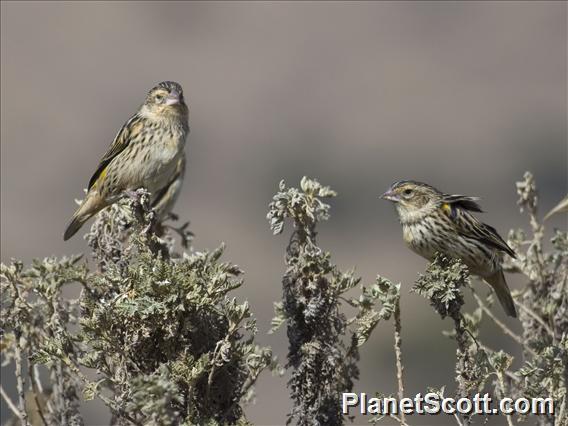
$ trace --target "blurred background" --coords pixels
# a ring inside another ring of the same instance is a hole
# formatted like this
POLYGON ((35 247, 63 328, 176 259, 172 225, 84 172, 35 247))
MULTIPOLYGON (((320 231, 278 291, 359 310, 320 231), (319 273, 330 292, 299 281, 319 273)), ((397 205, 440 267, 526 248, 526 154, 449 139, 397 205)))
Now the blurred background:
MULTIPOLYGON (((264 215, 281 178, 296 186, 303 175, 314 177, 338 191, 329 222, 320 228, 320 245, 333 253, 333 259, 343 270, 354 266, 367 284, 379 273, 402 283, 403 353, 408 395, 426 391, 428 386, 453 388, 455 344, 440 334, 452 324, 440 320, 423 298, 408 291, 427 263, 405 247, 392 205, 378 198, 394 180, 405 178, 427 181, 443 191, 481 196, 485 219, 505 236, 510 228, 527 226, 516 205, 515 183, 527 169, 534 173, 540 190, 542 215, 567 193, 567 32, 565 2, 382 2, 371 3, 277 2, 121 2, 1 2, 1 261, 84 252, 88 247, 79 235, 64 244, 63 230, 107 146, 153 85, 165 79, 181 82, 190 108, 189 166, 184 188, 175 211, 192 225, 195 249, 213 249, 223 241, 229 246, 225 256, 246 270, 246 282, 237 295, 249 301, 260 323, 259 343, 271 346, 283 362, 287 351, 286 330, 267 336, 274 301, 280 300, 286 236, 272 237, 264 215)), ((361 353, 361 376, 355 392, 395 392, 392 324, 381 324, 361 353)), ((284 424, 290 407, 285 379, 264 374, 258 383, 256 404, 247 407, 247 417, 256 424, 284 424)), ((510 350, 513 343, 490 323, 481 332, 489 347, 510 350)), ((89 424, 105 424, 109 416, 95 403, 84 404, 89 424)), ((411 418, 413 424, 451 424, 453 417, 411 418)), ((566 217, 556 216, 549 225, 566 228, 566 217)), ((3 369, 2 381, 13 392, 9 369, 3 369)), ((521 277, 508 276, 512 289, 523 286, 521 277)), ((359 417, 354 424, 366 424, 368 419, 359 417)), ((516 331, 518 323, 504 319, 516 331)), ((2 421, 8 413, 2 401, 2 421)), ((497 417, 490 424, 505 423, 497 417)))

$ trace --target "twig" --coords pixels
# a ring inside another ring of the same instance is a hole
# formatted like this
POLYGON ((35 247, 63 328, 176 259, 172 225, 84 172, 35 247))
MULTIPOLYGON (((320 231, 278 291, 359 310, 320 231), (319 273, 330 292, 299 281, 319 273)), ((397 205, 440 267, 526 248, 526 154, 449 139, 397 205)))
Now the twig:
MULTIPOLYGON (((242 390, 241 391, 241 396, 245 396, 249 390, 256 382, 259 376, 261 371, 259 371, 253 376, 255 377, 249 377, 243 386, 242 390)), ((235 400, 232 404, 231 403, 225 411, 224 410, 223 419, 224 419, 228 416, 240 400, 235 400)))
POLYGON ((206 391, 205 393, 206 397, 206 401, 208 401, 211 387, 213 380, 213 376, 216 368, 217 356, 219 352, 218 352, 221 346, 224 341, 220 339, 217 343, 213 353, 211 370, 210 371, 208 377, 206 391))
POLYGON ((35 374, 37 370, 36 369, 36 365, 32 363, 30 355, 28 358, 28 372, 33 392, 34 399, 36 404, 39 415, 44 425, 49 425, 44 415, 42 407, 39 400, 38 395, 41 395, 41 383, 38 387, 39 380, 35 374))
MULTIPOLYGON (((31 371, 33 372, 32 377, 32 383, 35 383, 36 388, 38 393, 43 395, 44 390, 41 381, 39 374, 39 369, 37 364, 33 364, 31 371)), ((51 398, 46 398, 45 405, 47 412, 52 416, 55 411, 51 398)), ((52 394, 53 396, 53 391, 52 394)))
MULTIPOLYGON (((456 334, 455 338, 458 346, 457 353, 458 360, 456 364, 456 380, 458 384, 457 391, 459 397, 464 398, 468 396, 467 384, 466 381, 469 377, 467 375, 467 367, 469 356, 469 350, 467 342, 466 329, 463 324, 463 317, 459 311, 454 315, 451 316, 453 317, 456 334)), ((467 415, 464 415, 462 424, 467 425, 471 424, 471 416, 467 415)))
POLYGON ((67 404, 65 392, 66 391, 63 382, 64 378, 63 373, 63 368, 61 363, 58 359, 55 363, 55 371, 56 379, 58 384, 60 411, 60 421, 61 426, 67 426, 68 422, 67 415, 67 404))
MULTIPOLYGON (((500 370, 496 372, 498 378, 499 384, 499 386, 501 390, 501 398, 502 398, 506 395, 506 391, 505 387, 503 374, 500 370)), ((508 426, 513 426, 512 420, 510 414, 506 414, 506 418, 508 426)))
POLYGON ((544 321, 544 320, 533 311, 522 303, 518 303, 517 306, 519 307, 526 313, 542 325, 543 327, 549 334, 552 337, 553 341, 556 341, 554 333, 550 327, 544 321))
MULTIPOLYGON (((50 373, 53 386, 53 396, 54 404, 57 408, 56 414, 57 420, 61 426, 67 426, 67 408, 65 394, 65 388, 63 382, 63 372, 62 365, 60 360, 55 360, 52 364, 50 373)), ((54 330, 57 330, 60 326, 59 305, 58 300, 53 296, 50 301, 50 318, 48 330, 51 338, 56 339, 57 337, 54 330)))
POLYGON ((466 369, 466 360, 468 349, 466 333, 461 320, 461 313, 459 312, 454 316, 453 314, 452 318, 454 322, 455 338, 457 345, 457 354, 458 360, 456 364, 456 380, 458 383, 458 387, 457 392, 460 397, 467 397, 467 387, 464 381, 466 369))
MULTIPOLYGON (((142 424, 136 420, 126 413, 121 409, 116 406, 115 402, 108 398, 103 394, 96 389, 94 389, 95 395, 101 399, 112 411, 112 413, 123 417, 128 420, 132 423, 136 425, 142 424)), ((90 385, 91 381, 80 370, 78 366, 73 363, 73 361, 66 356, 61 358, 61 359, 67 367, 81 379, 85 384, 90 385)))
POLYGON ((43 386, 40 379, 39 378, 39 369, 37 364, 33 364, 33 371, 34 377, 36 381, 36 385, 38 388, 39 392, 43 392, 44 391, 43 386))
POLYGON ((396 415, 395 414, 389 413, 389 416, 397 421, 402 424, 402 419, 396 415))
MULTIPOLYGON (((394 345, 396 361, 397 376, 398 386, 398 398, 400 402, 404 396, 403 374, 404 368, 402 362, 402 354, 401 347, 402 343, 401 334, 400 302, 400 292, 396 299, 394 313, 395 335, 395 341, 394 345)), ((404 411, 401 411, 400 420, 400 424, 403 426, 407 425, 404 411)))
POLYGON ((453 415, 456 421, 459 426, 464 426, 464 423, 460 420, 459 416, 455 413, 453 415))
POLYGON ((566 405, 566 397, 567 399, 566 393, 563 398, 559 413, 558 414, 555 419, 555 421, 554 425, 557 426, 564 426, 568 424, 568 422, 564 422, 564 420, 568 420, 568 419, 564 419, 564 412, 566 405))
MULTIPOLYGON (((522 380, 520 378, 516 376, 512 373, 510 371, 506 370, 504 374, 516 383, 518 383, 522 380)), ((493 349, 485 345, 480 343, 479 347, 483 350, 490 353, 494 353, 497 352, 493 349)))
MULTIPOLYGON (((472 292, 478 304, 483 311, 485 313, 493 320, 495 324, 501 328, 504 333, 508 335, 516 341, 519 345, 523 346, 524 343, 521 337, 516 334, 511 330, 492 313, 487 307, 480 297, 476 293, 472 288, 472 292)), ((531 348, 527 348, 532 355, 535 356, 537 355, 531 348)))
POLYGON ((19 327, 14 330, 15 336, 16 341, 14 346, 15 350, 15 365, 16 363, 15 373, 17 381, 17 388, 18 396, 19 410, 21 414, 19 417, 23 426, 29 426, 27 414, 25 406, 25 400, 24 379, 22 371, 22 361, 21 346, 20 348, 22 334, 19 327))
POLYGON ((5 401, 8 406, 17 418, 18 417, 22 421, 22 417, 20 412, 14 403, 4 389, 0 383, 0 393, 2 397, 5 401))
POLYGON ((537 209, 536 205, 530 205, 529 210, 530 222, 533 232, 534 237, 529 250, 534 249, 536 263, 537 265, 540 279, 539 283, 541 286, 544 281, 544 273, 543 275, 544 268, 543 264, 544 260, 542 257, 542 242, 544 234, 544 227, 539 221, 537 217, 537 209))

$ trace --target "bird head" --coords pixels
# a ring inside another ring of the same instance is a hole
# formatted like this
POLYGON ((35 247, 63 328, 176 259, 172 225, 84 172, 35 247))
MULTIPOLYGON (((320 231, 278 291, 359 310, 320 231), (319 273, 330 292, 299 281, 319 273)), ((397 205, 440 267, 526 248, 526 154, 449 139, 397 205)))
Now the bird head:
POLYGON ((404 180, 393 183, 388 191, 383 194, 380 198, 393 202, 396 206, 401 222, 407 222, 417 220, 430 213, 438 204, 441 199, 441 193, 433 187, 427 184, 414 181, 404 180))
POLYGON ((169 81, 165 81, 160 83, 149 91, 142 107, 148 115, 149 115, 161 118, 178 116, 187 114, 187 107, 183 95, 183 91, 181 85, 175 82, 169 81))

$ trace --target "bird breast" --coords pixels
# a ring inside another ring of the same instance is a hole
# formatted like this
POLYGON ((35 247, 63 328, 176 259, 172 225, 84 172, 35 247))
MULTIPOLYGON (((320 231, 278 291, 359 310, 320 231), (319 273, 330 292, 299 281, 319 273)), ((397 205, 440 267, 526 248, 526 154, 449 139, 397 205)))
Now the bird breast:
POLYGON ((159 142, 153 145, 154 154, 153 157, 156 162, 167 165, 177 160, 184 147, 185 138, 180 135, 173 134, 172 132, 168 132, 161 138, 159 138, 159 142))
POLYGON ((173 129, 168 129, 163 131, 163 135, 157 138, 157 143, 152 144, 153 156, 152 154, 153 159, 156 163, 158 174, 162 168, 166 168, 174 170, 176 166, 180 156, 183 152, 185 144, 185 133, 175 128, 173 129))
POLYGON ((145 142, 145 148, 140 149, 137 153, 138 159, 133 162, 139 164, 138 177, 131 180, 141 186, 145 186, 149 191, 153 193, 160 190, 169 182, 176 172, 177 163, 183 154, 184 150, 186 135, 182 128, 171 127, 157 130, 153 138, 145 142))
POLYGON ((481 242, 469 237, 459 234, 451 229, 451 224, 445 223, 430 216, 418 222, 403 224, 403 239, 411 250, 430 261, 434 258, 437 252, 453 258, 461 259, 468 267, 471 273, 484 277, 492 274, 500 268, 501 257, 497 250, 487 247, 481 242))
POLYGON ((429 260, 432 260, 436 252, 439 251, 439 247, 436 247, 435 241, 431 241, 431 232, 428 228, 428 224, 424 221, 418 222, 403 224, 403 238, 408 247, 413 251, 423 257, 429 260))

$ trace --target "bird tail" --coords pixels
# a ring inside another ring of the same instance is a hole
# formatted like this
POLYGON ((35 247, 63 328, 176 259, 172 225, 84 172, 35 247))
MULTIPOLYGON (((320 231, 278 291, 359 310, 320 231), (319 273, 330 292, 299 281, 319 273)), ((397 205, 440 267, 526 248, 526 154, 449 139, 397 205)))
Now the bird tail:
POLYGON ((99 211, 106 206, 101 197, 96 194, 89 195, 88 193, 87 197, 73 215, 71 220, 66 229, 63 238, 65 242, 69 239, 82 227, 84 223, 99 211))
POLYGON ((554 207, 551 211, 547 213, 543 220, 547 220, 553 215, 557 213, 566 212, 568 212, 568 194, 563 200, 559 202, 559 204, 554 207))
POLYGON ((502 270, 500 270, 490 276, 485 278, 486 282, 492 287, 495 292, 497 296, 499 301, 507 315, 515 318, 517 317, 517 313, 514 302, 507 284, 505 280, 504 274, 502 270))

